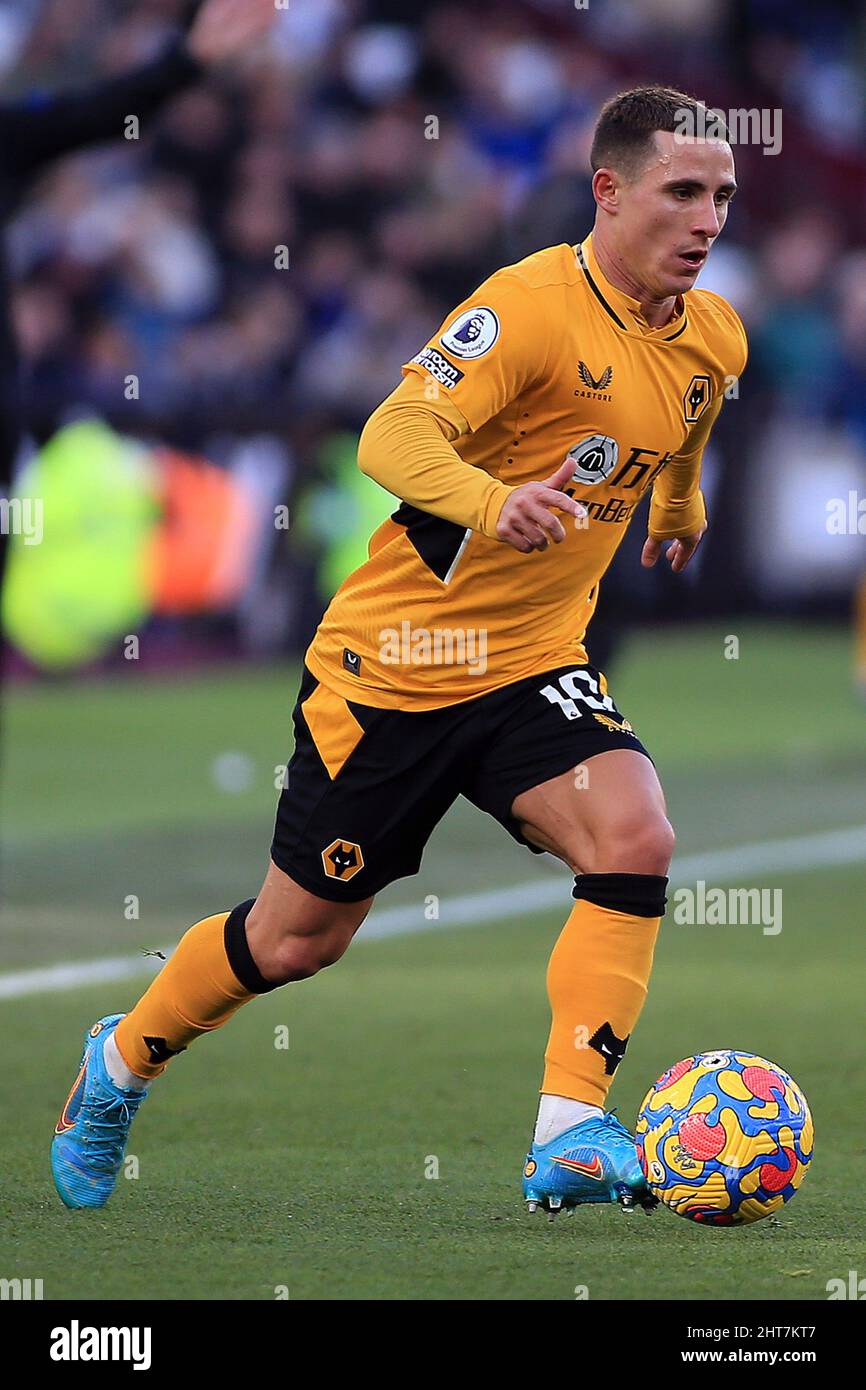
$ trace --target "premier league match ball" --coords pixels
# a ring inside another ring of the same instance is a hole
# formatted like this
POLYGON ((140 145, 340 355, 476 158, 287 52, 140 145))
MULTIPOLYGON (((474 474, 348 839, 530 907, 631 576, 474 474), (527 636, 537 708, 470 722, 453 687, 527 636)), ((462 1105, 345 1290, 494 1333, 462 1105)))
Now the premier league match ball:
POLYGON ((636 1128, 637 1153, 648 1185, 655 1196, 672 1211, 698 1223, 715 1226, 732 1226, 752 1223, 779 1210, 794 1195, 803 1180, 813 1151, 813 1123, 805 1096, 791 1076, 770 1061, 745 1051, 721 1050, 688 1057, 666 1070, 644 1097, 636 1128))

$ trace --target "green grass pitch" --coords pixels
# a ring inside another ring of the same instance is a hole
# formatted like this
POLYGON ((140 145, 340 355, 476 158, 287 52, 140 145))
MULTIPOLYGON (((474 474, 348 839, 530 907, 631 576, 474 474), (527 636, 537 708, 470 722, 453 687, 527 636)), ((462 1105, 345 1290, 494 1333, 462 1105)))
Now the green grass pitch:
MULTIPOLYGON (((522 1210, 518 1180, 533 1116, 547 1021, 544 964, 570 904, 565 876, 562 906, 468 926, 450 905, 468 893, 549 880, 554 872, 464 804, 439 827, 418 878, 393 886, 380 905, 422 908, 429 894, 440 898, 440 919, 423 932, 357 943, 340 964, 313 980, 266 996, 174 1064, 143 1107, 129 1146, 138 1166, 101 1213, 68 1213, 52 1192, 47 1157, 53 1123, 74 1074, 83 1030, 100 1014, 129 1007, 148 977, 3 1000, 0 1009, 4 1277, 43 1278, 45 1298, 419 1299, 544 1300, 661 1298, 825 1299, 828 1279, 866 1273, 862 1037, 864 862, 800 864, 783 872, 748 872, 737 883, 783 889, 783 930, 770 937, 754 926, 664 926, 648 1003, 611 1095, 621 1117, 631 1124, 644 1091, 663 1068, 689 1052, 731 1045, 769 1055, 801 1081, 816 1116, 816 1155, 802 1190, 774 1222, 734 1231, 704 1230, 664 1212, 626 1217, 614 1208, 587 1208, 551 1224, 522 1210)), ((267 861, 278 764, 286 757, 297 670, 283 669, 156 680, 127 679, 18 688, 8 700, 4 732, 2 972, 122 955, 172 943, 192 920, 255 894, 267 861), (232 791, 213 772, 225 753, 241 754, 232 791), (140 900, 137 921, 125 915, 131 894, 140 900)), ((736 625, 740 659, 724 659, 725 625, 634 639, 610 680, 618 703, 656 757, 685 857, 866 824, 866 712, 850 693, 847 636, 840 630, 736 625)))

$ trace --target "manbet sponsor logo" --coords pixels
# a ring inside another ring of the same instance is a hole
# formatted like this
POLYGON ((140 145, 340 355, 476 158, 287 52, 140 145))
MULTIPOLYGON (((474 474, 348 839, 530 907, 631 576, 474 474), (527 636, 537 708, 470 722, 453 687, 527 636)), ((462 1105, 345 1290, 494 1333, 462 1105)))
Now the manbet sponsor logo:
POLYGON ((51 1330, 50 1358, 55 1362, 109 1362, 114 1361, 131 1362, 135 1371, 151 1369, 152 1331, 151 1327, 112 1327, 82 1326, 76 1318, 67 1326, 57 1326, 51 1330))

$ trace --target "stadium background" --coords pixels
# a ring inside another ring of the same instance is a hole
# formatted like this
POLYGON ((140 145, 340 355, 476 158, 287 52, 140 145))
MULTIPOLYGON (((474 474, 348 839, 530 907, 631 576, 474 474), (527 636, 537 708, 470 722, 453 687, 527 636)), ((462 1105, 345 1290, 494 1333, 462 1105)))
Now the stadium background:
MULTIPOLYGON (((157 1258, 171 1297, 269 1297, 286 1282, 293 1297, 569 1297, 586 1282, 592 1297, 823 1297, 826 1280, 864 1263, 857 1138, 856 939, 866 881, 863 710, 856 695, 851 609, 866 559, 861 534, 828 530, 827 502, 866 492, 866 25, 858 6, 679 0, 429 4, 293 0, 256 58, 175 98, 141 136, 58 162, 25 196, 8 231, 29 437, 22 481, 62 477, 66 523, 36 547, 15 543, 6 598, 8 688, 4 716, 3 1086, 23 1123, 4 1140, 25 1201, 4 1217, 19 1273, 45 1273, 47 1296, 100 1296, 99 1260, 117 1253, 116 1294, 149 1297, 157 1258), (802 1082, 816 1109, 820 1162, 786 1218, 734 1247, 672 1218, 624 1234, 618 1212, 581 1214, 582 1232, 529 1230, 513 1195, 545 1030, 543 963, 562 918, 568 883, 462 807, 443 823, 418 879, 392 888, 338 972, 262 1003, 184 1061, 141 1123, 141 1174, 86 1237, 87 1260, 49 1192, 44 1149, 81 1031, 98 1013, 128 1004, 148 967, 140 952, 168 947, 191 919, 254 893, 263 870, 301 651, 326 598, 393 501, 353 471, 353 439, 443 314, 494 268, 546 244, 583 237, 593 221, 585 159, 594 116, 606 95, 645 79, 682 85, 720 109, 782 109, 781 153, 735 147, 741 190, 701 283, 731 298, 750 332, 751 364, 722 417, 706 463, 712 529, 686 582, 638 569, 639 517, 604 590, 590 651, 661 767, 680 841, 675 879, 783 886, 786 924, 777 938, 754 927, 667 929, 649 1005, 613 1098, 630 1120, 648 1082, 679 1055, 731 1043, 773 1056, 802 1082), (284 1056, 272 1043, 278 1025, 291 1030, 284 1056)), ((18 0, 0 9, 0 67, 6 96, 122 71, 158 51, 181 7, 170 0, 18 0)))

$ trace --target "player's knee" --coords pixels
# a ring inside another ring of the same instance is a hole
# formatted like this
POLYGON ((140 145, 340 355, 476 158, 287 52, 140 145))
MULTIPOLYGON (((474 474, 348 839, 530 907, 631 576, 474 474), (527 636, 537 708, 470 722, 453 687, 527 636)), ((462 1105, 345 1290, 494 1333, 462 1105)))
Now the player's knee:
POLYGON ((675 843, 673 828, 664 813, 656 813, 620 820, 609 826, 596 842, 596 871, 665 875, 670 865, 675 843))
POLYGON ((621 853, 627 855, 632 866, 630 872, 648 874, 665 875, 669 868, 675 844, 675 836, 673 828, 665 815, 659 813, 633 826, 621 847, 621 853))
POLYGON ((345 952, 351 939, 350 934, 335 933, 326 935, 307 937, 287 936, 276 944, 271 956, 269 978, 277 979, 282 983, 289 983, 307 979, 339 960, 345 952))
POLYGON ((272 901, 264 905, 259 900, 251 910, 247 922, 248 941, 257 966, 266 979, 284 984, 309 978, 342 958, 369 907, 368 903, 342 905, 308 897, 301 906, 297 903, 275 906, 272 901))

